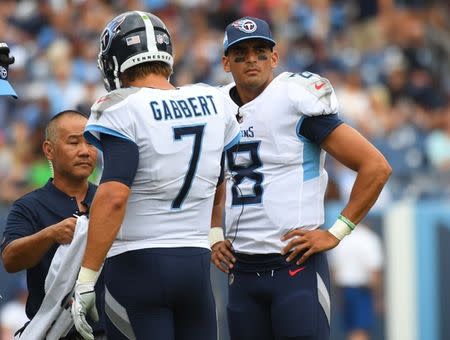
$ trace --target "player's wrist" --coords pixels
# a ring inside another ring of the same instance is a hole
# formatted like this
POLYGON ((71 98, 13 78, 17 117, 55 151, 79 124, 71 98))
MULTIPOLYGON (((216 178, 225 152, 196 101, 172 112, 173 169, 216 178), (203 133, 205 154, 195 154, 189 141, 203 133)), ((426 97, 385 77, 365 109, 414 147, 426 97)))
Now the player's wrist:
POLYGON ((47 233, 47 238, 51 241, 49 242, 58 243, 58 233, 57 229, 58 227, 58 223, 56 223, 44 229, 47 233))
POLYGON ((77 284, 95 284, 99 275, 99 271, 96 271, 82 266, 80 269, 77 281, 77 284))
POLYGON ((208 238, 210 246, 211 247, 215 244, 219 242, 224 241, 223 228, 221 227, 211 227, 208 236, 208 238))
POLYGON ((344 216, 340 214, 338 217, 338 220, 340 220, 344 222, 353 232, 354 228, 355 230, 356 224, 354 223, 344 216))
POLYGON ((346 236, 350 234, 354 229, 357 226, 343 215, 339 215, 336 221, 333 225, 333 226, 328 229, 329 232, 340 241, 346 236))

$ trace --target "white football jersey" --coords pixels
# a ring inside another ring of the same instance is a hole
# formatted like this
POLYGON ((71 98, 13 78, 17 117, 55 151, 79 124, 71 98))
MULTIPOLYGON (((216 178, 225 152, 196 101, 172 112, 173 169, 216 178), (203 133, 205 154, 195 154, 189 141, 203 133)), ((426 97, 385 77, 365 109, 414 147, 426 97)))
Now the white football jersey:
MULTIPOLYGON (((235 251, 250 254, 279 253, 287 242, 281 242, 282 235, 295 228, 314 229, 324 223, 324 196, 328 179, 328 175, 324 169, 325 151, 315 144, 298 134, 301 123, 305 117, 338 113, 337 100, 329 80, 308 72, 297 74, 285 72, 276 77, 259 96, 239 108, 240 114, 244 116, 241 126, 241 141, 226 152, 227 173, 226 226, 226 238, 232 241, 235 251)), ((228 94, 234 83, 220 88, 228 94)))
POLYGON ((220 172, 220 162, 223 151, 237 143, 240 137, 239 125, 235 117, 236 107, 229 98, 216 88, 201 84, 196 84, 172 90, 163 90, 151 88, 130 88, 116 90, 101 98, 93 105, 92 112, 85 130, 99 139, 99 133, 106 133, 130 140, 137 144, 139 152, 139 162, 137 172, 132 186, 124 220, 108 255, 113 256, 130 250, 159 247, 200 247, 209 248, 207 237, 210 227, 213 202, 216 186, 220 172))

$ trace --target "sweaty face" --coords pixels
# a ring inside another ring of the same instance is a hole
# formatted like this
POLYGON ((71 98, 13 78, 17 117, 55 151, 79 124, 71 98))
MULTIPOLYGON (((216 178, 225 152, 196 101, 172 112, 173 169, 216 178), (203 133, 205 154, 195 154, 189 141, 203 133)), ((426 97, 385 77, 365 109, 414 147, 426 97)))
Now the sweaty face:
POLYGON ((262 91, 270 82, 273 78, 273 69, 277 66, 278 60, 278 56, 277 52, 273 51, 268 43, 263 40, 257 39, 250 39, 242 42, 229 48, 228 55, 223 57, 223 64, 225 72, 231 72, 238 87, 254 91, 262 91))
POLYGON ((83 132, 87 121, 87 119, 79 115, 70 115, 59 118, 55 139, 52 143, 52 151, 50 156, 52 161, 55 174, 55 177, 59 175, 67 178, 76 180, 85 179, 90 176, 94 169, 97 157, 97 151, 93 145, 87 143, 83 136, 83 132))

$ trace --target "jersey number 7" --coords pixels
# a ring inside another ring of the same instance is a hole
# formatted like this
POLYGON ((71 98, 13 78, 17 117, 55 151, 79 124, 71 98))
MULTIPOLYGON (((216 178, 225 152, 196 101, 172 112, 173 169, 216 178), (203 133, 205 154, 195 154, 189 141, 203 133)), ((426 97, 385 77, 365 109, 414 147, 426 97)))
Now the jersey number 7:
POLYGON ((205 125, 192 125, 194 126, 173 127, 174 135, 174 140, 181 140, 183 136, 194 135, 194 141, 192 151, 192 155, 189 163, 189 167, 187 172, 185 178, 184 182, 179 192, 173 201, 171 205, 172 209, 178 209, 180 208, 190 189, 192 182, 194 176, 197 168, 203 136, 204 129, 205 125))

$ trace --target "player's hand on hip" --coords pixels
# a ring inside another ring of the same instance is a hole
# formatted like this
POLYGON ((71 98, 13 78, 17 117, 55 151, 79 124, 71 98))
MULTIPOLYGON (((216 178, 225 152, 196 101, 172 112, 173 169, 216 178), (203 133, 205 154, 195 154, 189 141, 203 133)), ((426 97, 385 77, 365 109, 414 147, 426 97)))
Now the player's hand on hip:
POLYGON ((284 241, 290 240, 288 244, 283 248, 281 253, 284 255, 291 251, 291 253, 286 260, 291 261, 301 253, 303 254, 295 264, 299 265, 306 261, 311 255, 334 248, 339 244, 339 240, 330 233, 328 231, 319 229, 309 231, 298 229, 294 229, 286 234, 280 239, 284 241))
POLYGON ((92 328, 87 321, 86 315, 89 315, 92 320, 96 322, 99 318, 95 303, 96 297, 95 299, 94 283, 87 283, 81 284, 77 282, 75 286, 73 301, 71 308, 71 312, 75 327, 78 332, 84 339, 89 340, 94 340, 94 337, 92 328))
POLYGON ((52 235, 55 242, 59 244, 67 244, 71 242, 73 238, 74 233, 76 224, 78 219, 74 217, 70 217, 65 219, 58 223, 51 226, 52 230, 52 235))
POLYGON ((223 240, 225 241, 220 241, 214 244, 211 248, 212 252, 211 256, 211 260, 216 266, 218 268, 225 273, 229 273, 229 270, 233 268, 233 264, 236 260, 233 254, 232 245, 229 240, 223 240))

